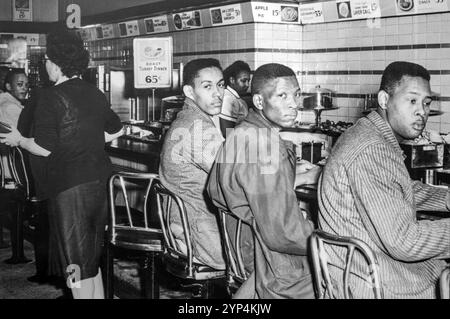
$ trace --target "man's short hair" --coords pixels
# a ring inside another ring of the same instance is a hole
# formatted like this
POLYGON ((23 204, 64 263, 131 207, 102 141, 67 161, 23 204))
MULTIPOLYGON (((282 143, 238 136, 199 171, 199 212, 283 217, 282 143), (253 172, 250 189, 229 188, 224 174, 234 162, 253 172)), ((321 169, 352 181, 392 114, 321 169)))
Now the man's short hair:
POLYGON ((250 73, 251 72, 250 67, 246 62, 239 60, 233 63, 229 66, 223 71, 224 75, 225 84, 227 85, 231 84, 229 82, 229 78, 231 77, 236 78, 239 74, 241 72, 246 72, 250 73))
POLYGON ((18 75, 22 74, 26 76, 25 70, 22 68, 13 68, 9 70, 5 77, 3 88, 6 92, 7 91, 6 86, 6 84, 10 84, 11 85, 14 80, 15 76, 18 75))
POLYGON ((256 70, 253 76, 251 83, 251 94, 259 94, 263 89, 267 83, 277 78, 282 77, 296 76, 293 70, 285 65, 274 63, 270 63, 261 66, 256 70))
POLYGON ((220 69, 222 72, 222 67, 221 67, 219 62, 217 59, 209 58, 204 58, 202 59, 196 59, 191 61, 186 64, 183 70, 183 85, 187 85, 194 86, 194 80, 198 75, 199 71, 203 69, 208 68, 214 67, 220 69))
POLYGON ((384 90, 386 92, 390 95, 394 94, 395 90, 400 84, 404 76, 416 77, 420 77, 430 82, 430 75, 428 71, 422 66, 418 64, 413 63, 404 61, 397 61, 389 64, 384 71, 382 77, 380 86, 380 90, 384 90))

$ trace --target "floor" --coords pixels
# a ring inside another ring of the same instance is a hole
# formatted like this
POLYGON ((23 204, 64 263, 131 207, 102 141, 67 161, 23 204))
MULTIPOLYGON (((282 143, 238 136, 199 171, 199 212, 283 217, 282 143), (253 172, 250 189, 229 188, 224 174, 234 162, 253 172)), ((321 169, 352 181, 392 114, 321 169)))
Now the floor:
MULTIPOLYGON (((30 263, 10 265, 3 262, 11 256, 11 248, 0 248, 0 299, 50 299, 70 297, 70 294, 64 294, 63 289, 49 284, 39 284, 30 282, 26 279, 35 274, 35 265, 33 259, 30 263)), ((141 294, 138 261, 128 258, 124 259, 115 259, 114 264, 114 274, 115 298, 122 299, 141 299, 141 294)), ((163 272, 160 277, 160 299, 188 299, 193 298, 192 289, 188 287, 183 287, 179 281, 168 273, 163 272)), ((34 258, 33 246, 29 241, 25 240, 24 245, 25 256, 30 259, 34 258)), ((4 236, 5 242, 9 243, 9 231, 4 227, 4 236)), ((220 286, 218 298, 223 298, 225 293, 220 286)))

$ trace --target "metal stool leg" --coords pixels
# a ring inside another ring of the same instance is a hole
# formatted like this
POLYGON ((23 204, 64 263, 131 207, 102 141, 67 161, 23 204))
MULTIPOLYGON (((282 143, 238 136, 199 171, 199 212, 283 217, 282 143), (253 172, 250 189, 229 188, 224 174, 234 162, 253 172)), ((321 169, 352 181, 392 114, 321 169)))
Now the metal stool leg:
POLYGON ((143 277, 144 275, 143 283, 143 297, 147 299, 159 299, 159 291, 158 260, 158 253, 152 252, 148 252, 150 253, 146 253, 143 264, 143 277))
POLYGON ((3 227, 3 217, 4 216, 0 215, 0 249, 4 248, 8 248, 10 245, 5 240, 4 242, 3 227))
POLYGON ((31 260, 26 258, 24 254, 23 241, 24 240, 23 235, 24 204, 20 203, 16 203, 16 211, 11 210, 11 218, 12 222, 11 231, 12 255, 10 259, 5 260, 5 263, 11 264, 15 264, 26 263, 30 262, 31 260))
POLYGON ((113 247, 108 243, 106 243, 106 275, 105 273, 106 281, 106 298, 109 299, 113 299, 114 297, 114 260, 113 251, 114 247, 113 247))

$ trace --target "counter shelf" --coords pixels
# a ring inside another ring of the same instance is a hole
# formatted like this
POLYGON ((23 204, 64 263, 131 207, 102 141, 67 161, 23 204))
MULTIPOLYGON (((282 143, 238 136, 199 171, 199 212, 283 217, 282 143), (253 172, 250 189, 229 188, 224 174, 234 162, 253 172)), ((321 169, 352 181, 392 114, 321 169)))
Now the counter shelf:
POLYGON ((323 107, 319 107, 312 109, 299 109, 299 111, 304 112, 308 112, 313 111, 315 114, 315 125, 318 127, 320 125, 321 121, 321 113, 324 111, 336 110, 340 108, 339 107, 333 106, 331 107, 326 107, 328 108, 323 107))

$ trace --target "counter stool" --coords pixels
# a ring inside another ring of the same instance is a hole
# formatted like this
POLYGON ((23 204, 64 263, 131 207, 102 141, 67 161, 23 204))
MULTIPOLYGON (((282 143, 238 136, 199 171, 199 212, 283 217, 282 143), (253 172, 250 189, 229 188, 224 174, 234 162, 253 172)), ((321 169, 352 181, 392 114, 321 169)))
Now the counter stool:
MULTIPOLYGON (((226 281, 227 291, 230 296, 233 296, 240 287, 248 278, 249 274, 244 265, 244 257, 242 249, 242 227, 246 225, 242 220, 227 212, 219 208, 219 223, 222 237, 222 241, 225 252, 226 268, 226 281)), ((249 224, 248 227, 252 227, 249 224)))
POLYGON ((160 182, 155 182, 154 187, 156 197, 157 209, 163 235, 163 246, 164 250, 162 258, 163 263, 167 271, 178 278, 192 282, 188 286, 193 287, 197 287, 198 291, 194 293, 194 297, 201 297, 207 299, 214 297, 213 293, 215 280, 225 278, 225 270, 218 270, 201 263, 194 258, 191 237, 191 233, 184 203, 181 198, 164 187, 160 182), (172 214, 178 214, 181 220, 186 249, 182 250, 176 242, 172 227, 170 227, 172 214))
POLYGON ((338 297, 335 294, 336 291, 343 291, 344 299, 351 299, 351 294, 349 284, 349 278, 351 274, 351 270, 355 250, 359 252, 366 261, 368 270, 367 277, 371 279, 371 285, 375 299, 383 299, 383 293, 380 282, 379 265, 376 256, 367 244, 360 240, 352 237, 347 237, 330 234, 320 230, 315 230, 310 237, 310 249, 312 260, 314 282, 314 286, 317 298, 322 299, 327 298, 334 299, 338 297), (341 247, 347 251, 345 259, 345 264, 341 266, 344 268, 343 281, 338 283, 331 280, 329 269, 329 257, 325 249, 325 246, 341 247), (341 285, 338 287, 334 286, 337 284, 341 285))
POLYGON ((5 263, 12 264, 27 263, 31 261, 31 260, 25 257, 23 245, 24 235, 24 216, 27 203, 30 199, 30 188, 29 181, 26 170, 24 157, 22 151, 17 147, 7 147, 6 154, 8 161, 8 166, 13 179, 8 180, 5 176, 5 169, 3 166, 3 161, 0 160, 1 166, 0 170, 1 176, 0 203, 4 203, 6 207, 1 208, 10 210, 11 228, 11 239, 12 257, 4 261, 5 263))
POLYGON ((107 231, 106 250, 106 297, 112 300, 114 293, 114 289, 113 284, 114 278, 114 259, 116 250, 120 249, 139 254, 141 258, 143 274, 144 276, 143 281, 142 294, 144 298, 159 299, 158 266, 159 255, 162 251, 162 236, 161 229, 151 226, 151 218, 149 210, 152 183, 158 179, 158 174, 119 172, 112 175, 109 181, 108 187, 109 205, 109 222, 107 231))
POLYGON ((447 265, 445 269, 442 272, 439 278, 439 283, 440 299, 450 299, 450 265, 447 265))

